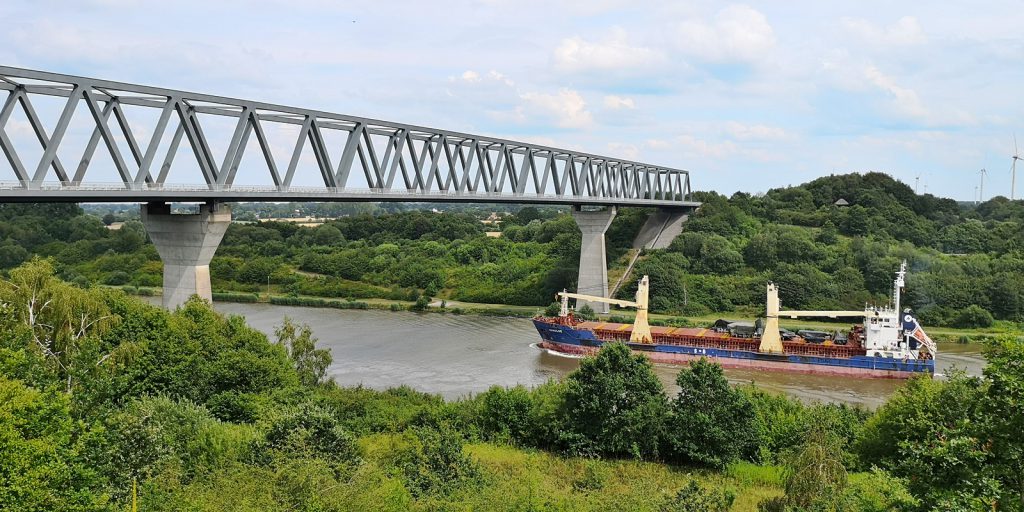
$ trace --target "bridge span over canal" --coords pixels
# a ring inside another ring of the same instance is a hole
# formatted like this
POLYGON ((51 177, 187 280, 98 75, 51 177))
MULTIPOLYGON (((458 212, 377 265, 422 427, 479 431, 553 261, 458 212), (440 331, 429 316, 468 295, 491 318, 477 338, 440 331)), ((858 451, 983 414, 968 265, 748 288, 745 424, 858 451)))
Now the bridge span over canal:
POLYGON ((226 201, 369 201, 530 203, 571 205, 583 235, 579 288, 608 294, 603 234, 619 206, 643 206, 685 212, 700 205, 691 200, 689 171, 555 147, 255 101, 17 68, 0 66, 0 91, 7 91, 0 112, 0 144, 7 166, 0 165, 0 202, 143 202, 143 220, 165 264, 163 305, 173 307, 195 292, 210 299, 209 262, 231 218, 226 201), (171 215, 167 202, 205 202, 196 215, 171 215))

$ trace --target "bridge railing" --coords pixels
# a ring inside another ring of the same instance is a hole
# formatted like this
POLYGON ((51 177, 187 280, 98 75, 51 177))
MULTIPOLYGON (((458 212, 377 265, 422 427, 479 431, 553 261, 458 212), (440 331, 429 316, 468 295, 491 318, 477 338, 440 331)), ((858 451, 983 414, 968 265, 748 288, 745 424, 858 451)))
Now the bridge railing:
MULTIPOLYGON (((126 193, 124 199, 143 201, 148 199, 165 201, 226 200, 258 200, 262 198, 270 200, 293 198, 320 200, 395 200, 422 201, 512 202, 516 200, 551 203, 578 202, 582 204, 600 204, 600 198, 577 198, 570 201, 567 196, 554 194, 520 194, 504 192, 447 190, 410 190, 346 187, 278 186, 230 185, 152 184, 139 186, 132 184, 110 182, 104 183, 76 183, 46 182, 39 184, 5 181, 0 181, 0 201, 12 198, 12 193, 40 193, 42 199, 53 199, 53 193, 73 195, 76 201, 107 201, 119 199, 111 194, 126 193)), ((650 205, 669 206, 680 197, 650 200, 650 205)), ((621 199, 616 204, 644 205, 642 200, 621 199)))
POLYGON ((254 194, 286 193, 337 195, 367 194, 454 197, 515 197, 571 203, 642 204, 689 203, 690 183, 688 171, 567 149, 274 104, 0 66, 0 91, 9 91, 0 109, 0 147, 17 181, 0 184, 8 194, 40 192, 77 194, 86 191, 130 192, 135 199, 148 192, 250 192, 254 194), (19 107, 43 153, 38 161, 27 162, 8 129, 19 107), (73 118, 87 120, 87 142, 78 161, 62 161, 60 151, 73 118), (173 185, 167 182, 182 142, 195 156, 195 184, 173 185), (100 182, 90 170, 101 142, 121 183, 100 182), (226 152, 216 156, 207 137, 216 130, 206 121, 214 117, 233 119, 234 130, 225 130, 226 152), (273 125, 298 127, 298 136, 284 146, 292 149, 285 163, 273 155, 282 148, 270 142, 273 125), (44 123, 32 102, 40 97, 65 98, 54 122, 44 123), (125 113, 126 107, 151 109, 157 120, 145 125, 134 124, 125 113), (242 159, 250 145, 258 151, 257 165, 242 169, 242 159), (258 182, 264 185, 235 185, 240 174, 258 182), (297 182, 316 182, 316 187, 297 186, 297 182), (148 135, 148 141, 137 139, 136 133, 148 135), (332 137, 342 142, 330 145, 332 137))

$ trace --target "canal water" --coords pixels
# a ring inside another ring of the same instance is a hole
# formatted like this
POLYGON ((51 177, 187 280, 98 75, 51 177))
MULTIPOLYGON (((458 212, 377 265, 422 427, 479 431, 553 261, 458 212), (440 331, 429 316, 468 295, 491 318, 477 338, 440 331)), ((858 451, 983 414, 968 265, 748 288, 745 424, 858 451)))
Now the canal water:
MULTIPOLYGON (((273 329, 287 315, 297 322, 310 325, 321 346, 330 348, 334 360, 327 373, 338 383, 346 386, 359 384, 379 390, 404 385, 452 399, 484 391, 493 385, 512 386, 518 384, 536 386, 552 378, 561 378, 578 367, 578 359, 549 353, 536 347, 537 334, 530 320, 464 315, 294 307, 261 304, 216 303, 215 308, 221 312, 245 316, 249 324, 273 337, 273 329)), ((901 385, 902 381, 777 373, 741 370, 726 370, 727 377, 734 383, 753 383, 765 389, 786 393, 806 401, 841 402, 875 407, 883 402, 901 385)), ((980 375, 984 364, 980 345, 940 344, 938 366, 943 374, 955 365, 973 375, 980 375)), ((677 389, 674 383, 679 367, 656 365, 656 372, 672 395, 677 389)))

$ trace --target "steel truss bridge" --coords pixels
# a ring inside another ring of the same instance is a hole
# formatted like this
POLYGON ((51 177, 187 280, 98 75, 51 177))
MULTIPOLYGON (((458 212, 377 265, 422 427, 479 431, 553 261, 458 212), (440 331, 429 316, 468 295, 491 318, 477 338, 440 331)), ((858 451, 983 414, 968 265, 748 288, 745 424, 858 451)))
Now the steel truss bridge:
POLYGON ((0 66, 0 90, 7 91, 0 113, 0 145, 15 179, 0 182, 0 202, 316 201, 409 201, 534 203, 623 206, 692 207, 688 171, 528 143, 226 97, 0 66), (195 158, 186 183, 167 182, 183 142, 195 158), (219 157, 212 150, 204 127, 216 117, 234 128, 223 130, 227 148, 219 157), (67 136, 73 118, 88 125, 80 138, 85 147, 80 158, 68 161, 67 136), (33 102, 42 97, 64 99, 62 107, 51 109, 56 119, 45 124, 33 102), (89 174, 100 143, 112 162, 89 174), (142 125, 137 118, 130 122, 126 109, 146 109, 153 121, 142 125), (267 133, 283 133, 286 126, 293 141, 275 147, 267 133), (12 118, 20 106, 22 138, 12 139, 12 118), (257 165, 241 165, 247 147, 258 152, 257 165), (39 161, 22 159, 27 140, 40 155, 39 161), (235 183, 244 174, 247 184, 235 183), (287 161, 277 159, 290 150, 287 161), (327 142, 333 136, 339 144, 327 142))

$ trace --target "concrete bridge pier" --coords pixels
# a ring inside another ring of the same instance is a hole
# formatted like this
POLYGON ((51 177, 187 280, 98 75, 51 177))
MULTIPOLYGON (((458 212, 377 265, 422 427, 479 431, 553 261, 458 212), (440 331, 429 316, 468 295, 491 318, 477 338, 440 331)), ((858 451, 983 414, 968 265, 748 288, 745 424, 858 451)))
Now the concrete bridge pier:
MULTIPOLYGON (((597 211, 585 211, 579 206, 573 206, 572 214, 582 234, 582 238, 577 293, 608 297, 607 261, 606 254, 605 233, 616 214, 616 207, 611 207, 597 211)), ((586 301, 577 301, 577 308, 588 305, 597 313, 609 313, 609 305, 605 303, 597 303, 586 301)))
POLYGON ((163 203, 149 203, 141 206, 141 219, 164 264, 162 306, 168 309, 173 309, 184 303, 193 295, 212 301, 209 264, 231 221, 231 209, 223 204, 214 202, 200 205, 197 214, 171 214, 170 205, 163 203))

